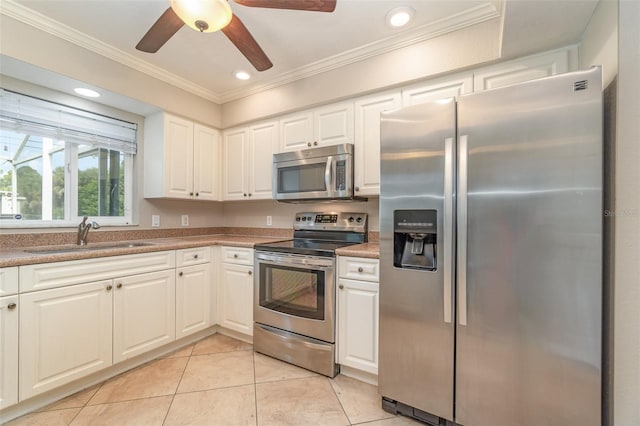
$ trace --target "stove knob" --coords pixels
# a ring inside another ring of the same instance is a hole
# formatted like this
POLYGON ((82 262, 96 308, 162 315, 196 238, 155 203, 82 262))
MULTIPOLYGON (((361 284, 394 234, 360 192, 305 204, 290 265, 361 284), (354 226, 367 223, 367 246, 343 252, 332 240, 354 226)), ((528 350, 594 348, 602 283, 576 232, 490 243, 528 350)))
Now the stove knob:
POLYGON ((306 217, 302 217, 302 221, 306 221, 308 219, 306 217))
POLYGON ((302 219, 300 217, 296 217, 296 221, 298 222, 302 219))
POLYGON ((363 221, 362 217, 358 217, 356 220, 357 223, 361 223, 363 221))
POLYGON ((354 219, 353 217, 349 217, 348 221, 351 223, 355 220, 354 219))

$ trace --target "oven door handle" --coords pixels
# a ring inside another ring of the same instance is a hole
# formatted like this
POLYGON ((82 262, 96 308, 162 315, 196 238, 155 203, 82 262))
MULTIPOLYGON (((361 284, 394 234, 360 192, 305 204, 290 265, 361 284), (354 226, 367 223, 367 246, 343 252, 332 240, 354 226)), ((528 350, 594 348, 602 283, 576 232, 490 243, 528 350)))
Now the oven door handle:
POLYGON ((329 269, 334 267, 334 261, 327 259, 307 258, 291 257, 287 256, 266 254, 261 253, 256 255, 256 260, 261 263, 267 263, 283 267, 289 266, 293 267, 309 269, 329 269))

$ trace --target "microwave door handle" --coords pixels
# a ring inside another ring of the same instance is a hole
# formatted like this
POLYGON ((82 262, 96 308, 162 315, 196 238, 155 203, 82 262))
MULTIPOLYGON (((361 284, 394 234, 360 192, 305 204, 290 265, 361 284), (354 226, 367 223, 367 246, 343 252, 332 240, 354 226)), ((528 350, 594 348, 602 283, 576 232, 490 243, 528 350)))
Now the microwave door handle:
POLYGON ((333 193, 333 188, 331 188, 331 172, 333 160, 333 156, 328 156, 327 159, 325 170, 325 183, 326 189, 329 194, 333 193))

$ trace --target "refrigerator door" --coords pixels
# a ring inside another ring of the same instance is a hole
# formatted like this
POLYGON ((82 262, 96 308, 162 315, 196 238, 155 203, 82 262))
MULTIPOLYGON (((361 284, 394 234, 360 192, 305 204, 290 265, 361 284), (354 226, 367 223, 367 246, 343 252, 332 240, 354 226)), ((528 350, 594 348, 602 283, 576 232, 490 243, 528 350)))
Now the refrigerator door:
POLYGON ((458 308, 456 362, 456 422, 469 426, 509 425, 514 426, 571 425, 599 425, 601 419, 602 218, 602 97, 600 68, 562 75, 462 97, 458 105, 459 134, 458 215, 458 308))
POLYGON ((382 396, 448 419, 453 420, 454 329, 453 308, 453 190, 455 151, 455 103, 452 99, 446 102, 419 105, 381 114, 380 266, 380 306, 379 389, 382 396), (394 223, 399 229, 394 234, 394 223))

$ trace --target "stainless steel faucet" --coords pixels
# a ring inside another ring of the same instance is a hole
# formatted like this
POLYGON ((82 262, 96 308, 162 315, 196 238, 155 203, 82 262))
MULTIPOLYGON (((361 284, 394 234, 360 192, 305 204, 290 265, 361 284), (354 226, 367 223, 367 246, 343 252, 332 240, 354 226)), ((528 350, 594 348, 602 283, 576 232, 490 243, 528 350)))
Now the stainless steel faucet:
POLYGON ((87 239, 88 233, 90 229, 99 229, 100 225, 95 221, 86 223, 88 216, 84 216, 82 222, 78 226, 77 245, 83 246, 87 244, 87 239))

